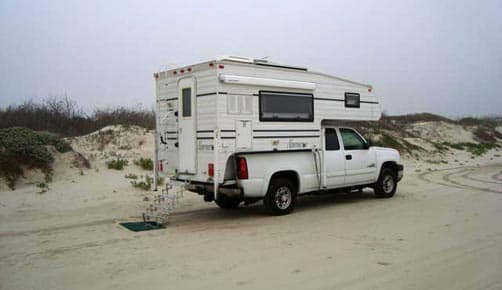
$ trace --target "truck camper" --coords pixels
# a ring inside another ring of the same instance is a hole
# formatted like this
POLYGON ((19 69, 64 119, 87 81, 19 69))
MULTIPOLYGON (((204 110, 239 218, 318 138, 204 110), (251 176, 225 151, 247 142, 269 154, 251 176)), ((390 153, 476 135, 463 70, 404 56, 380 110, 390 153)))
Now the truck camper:
POLYGON ((187 190, 203 195, 205 201, 215 201, 221 208, 235 208, 242 202, 249 203, 263 199, 265 207, 270 213, 278 215, 290 213, 294 208, 297 196, 308 193, 338 189, 354 189, 372 187, 378 197, 392 197, 403 174, 399 153, 394 149, 374 147, 354 129, 342 125, 344 121, 369 121, 380 120, 381 106, 372 86, 332 75, 310 71, 306 68, 272 63, 261 59, 227 56, 195 64, 155 73, 157 138, 156 147, 157 173, 184 182, 187 190))

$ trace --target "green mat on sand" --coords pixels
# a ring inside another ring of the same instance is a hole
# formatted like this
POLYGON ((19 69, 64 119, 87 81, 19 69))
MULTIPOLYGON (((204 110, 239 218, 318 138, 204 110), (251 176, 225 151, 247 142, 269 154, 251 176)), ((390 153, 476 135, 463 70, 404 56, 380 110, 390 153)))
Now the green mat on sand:
POLYGON ((159 229, 163 229, 166 227, 163 225, 153 221, 149 221, 145 222, 141 221, 142 222, 130 222, 120 223, 121 225, 130 230, 135 232, 153 230, 159 229))

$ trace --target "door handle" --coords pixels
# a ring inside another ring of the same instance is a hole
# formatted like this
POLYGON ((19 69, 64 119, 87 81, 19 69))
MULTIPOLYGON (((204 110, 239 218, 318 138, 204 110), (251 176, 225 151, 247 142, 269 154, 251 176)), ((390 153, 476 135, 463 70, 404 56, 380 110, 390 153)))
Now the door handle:
POLYGON ((352 160, 352 155, 349 154, 345 156, 346 160, 352 160))

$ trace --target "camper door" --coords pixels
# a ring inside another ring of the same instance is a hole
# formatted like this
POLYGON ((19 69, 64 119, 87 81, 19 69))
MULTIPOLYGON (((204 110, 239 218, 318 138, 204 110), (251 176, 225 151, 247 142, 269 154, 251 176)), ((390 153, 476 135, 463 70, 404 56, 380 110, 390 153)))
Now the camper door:
POLYGON ((178 86, 179 101, 178 120, 178 132, 179 136, 178 143, 178 155, 179 165, 178 172, 183 173, 192 174, 196 173, 196 113, 196 100, 195 83, 196 81, 194 77, 179 79, 178 86))

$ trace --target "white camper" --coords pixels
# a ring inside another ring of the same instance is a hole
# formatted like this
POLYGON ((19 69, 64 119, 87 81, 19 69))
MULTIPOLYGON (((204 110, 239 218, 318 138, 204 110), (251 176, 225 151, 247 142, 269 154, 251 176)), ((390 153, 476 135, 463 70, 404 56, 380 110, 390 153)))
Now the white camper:
POLYGON ((312 72, 305 68, 271 63, 266 61, 240 57, 223 57, 201 63, 155 73, 157 130, 156 155, 158 172, 186 183, 186 189, 202 194, 207 202, 214 200, 222 208, 236 207, 241 202, 251 202, 263 199, 266 207, 274 214, 285 214, 293 210, 297 194, 341 188, 359 188, 371 186, 379 196, 392 196, 402 175, 402 167, 399 163, 399 153, 392 149, 372 147, 361 135, 351 128, 340 127, 340 121, 359 121, 378 120, 381 115, 381 106, 373 91, 372 86, 322 73, 312 72))

